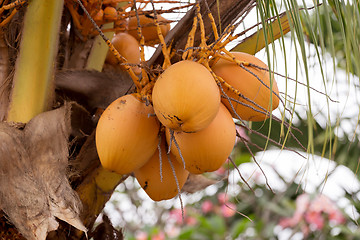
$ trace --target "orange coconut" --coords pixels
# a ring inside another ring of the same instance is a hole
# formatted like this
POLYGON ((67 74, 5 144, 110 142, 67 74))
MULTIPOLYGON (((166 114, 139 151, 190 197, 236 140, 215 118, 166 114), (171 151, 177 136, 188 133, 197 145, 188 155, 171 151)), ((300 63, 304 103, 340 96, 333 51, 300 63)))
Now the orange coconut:
POLYGON ((104 18, 104 12, 101 8, 94 17, 93 15, 93 19, 97 24, 101 24, 103 22, 104 18))
MULTIPOLYGON (((135 64, 139 64, 140 62, 140 55, 139 44, 135 38, 130 35, 126 33, 120 32, 115 35, 111 41, 114 46, 120 54, 121 55, 126 59, 128 63, 135 64)), ((123 65, 119 65, 116 58, 113 53, 109 51, 106 58, 106 62, 112 65, 117 66, 122 69, 125 70, 123 65)), ((132 67, 132 68, 135 74, 141 74, 141 69, 137 66, 132 67)))
MULTIPOLYGON (((255 67, 247 66, 245 68, 249 70, 247 71, 239 66, 232 62, 221 59, 212 68, 216 75, 219 76, 245 96, 245 98, 240 97, 235 94, 225 87, 224 90, 228 96, 241 102, 243 105, 234 101, 230 101, 241 119, 246 121, 262 121, 268 118, 268 114, 273 110, 276 109, 279 103, 279 93, 275 79, 272 77, 272 101, 270 101, 270 76, 269 71, 263 70, 255 67), (262 109, 254 104, 251 101, 264 108, 262 109), (259 79, 256 78, 253 74, 255 74, 259 79), (252 101, 251 101, 245 99, 246 98, 252 101), (252 72, 253 74, 249 73, 252 72)), ((268 69, 267 65, 254 56, 246 53, 234 52, 232 53, 237 60, 245 61, 264 69, 268 69)), ((232 114, 234 118, 238 118, 232 109, 228 99, 225 98, 222 99, 223 104, 224 103, 232 114)))
POLYGON ((160 125, 156 117, 152 116, 153 112, 153 108, 140 101, 133 95, 125 95, 112 102, 105 110, 102 114, 97 125, 96 132, 96 147, 102 166, 107 169, 122 174, 128 174, 139 168, 147 162, 157 149, 158 139, 158 133, 160 125))
MULTIPOLYGON (((157 30, 153 16, 146 14, 148 15, 140 15, 139 17, 142 34, 144 38, 146 46, 147 45, 153 45, 159 43, 159 39, 158 37, 157 30)), ((131 17, 128 21, 128 33, 133 36, 140 42, 140 38, 137 32, 138 23, 136 17, 131 17)), ((170 30, 170 25, 167 19, 159 15, 157 15, 157 19, 159 23, 162 35, 165 37, 170 30)))
POLYGON ((192 132, 198 131, 208 126, 215 117, 218 111, 220 103, 220 95, 218 87, 211 74, 203 65, 189 60, 185 60, 172 65, 163 72, 155 82, 152 95, 153 104, 156 115, 162 124, 171 129, 179 131, 192 132))
POLYGON ((158 201, 170 199, 178 195, 178 188, 172 168, 169 162, 169 159, 173 166, 178 184, 180 189, 182 188, 186 181, 189 174, 189 172, 183 168, 182 164, 175 160, 175 156, 172 154, 167 155, 165 139, 161 145, 162 180, 160 174, 160 159, 158 149, 155 153, 147 163, 143 166, 134 172, 135 177, 141 186, 150 198, 155 201, 158 201))
MULTIPOLYGON (((190 173, 199 174, 206 172, 211 172, 220 168, 229 156, 235 144, 236 132, 235 125, 231 115, 225 106, 221 104, 217 115, 208 127, 200 131, 194 133, 174 132, 174 137, 180 149, 183 158, 185 162, 185 167, 190 173)), ((178 149, 173 141, 171 144, 171 151, 176 157, 179 163, 183 164, 183 160, 181 158, 178 149)), ((166 137, 169 145, 170 143, 170 132, 168 128, 166 131, 166 137)))
POLYGON ((104 14, 103 17, 105 21, 110 22, 114 21, 116 20, 118 15, 117 11, 114 7, 108 6, 103 10, 104 14))

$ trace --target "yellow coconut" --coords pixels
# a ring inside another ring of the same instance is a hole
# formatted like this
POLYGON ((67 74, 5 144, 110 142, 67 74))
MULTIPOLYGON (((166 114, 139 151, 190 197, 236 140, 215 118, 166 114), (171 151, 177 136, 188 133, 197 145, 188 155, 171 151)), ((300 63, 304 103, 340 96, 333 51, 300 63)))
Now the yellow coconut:
MULTIPOLYGON (((200 131, 194 133, 174 132, 174 137, 180 149, 183 159, 181 159, 179 152, 174 142, 171 143, 171 151, 176 157, 176 158, 182 165, 185 160, 185 167, 190 173, 199 174, 206 172, 211 172, 220 168, 229 156, 234 146, 236 137, 236 131, 234 122, 231 115, 225 106, 221 104, 217 115, 208 127, 200 131)), ((166 137, 168 144, 170 144, 171 136, 168 128, 166 131, 166 137)))
MULTIPOLYGON (((157 30, 153 16, 148 14, 146 15, 141 15, 139 16, 141 29, 145 42, 146 45, 153 45, 159 43, 159 38, 157 32, 157 30)), ((134 37, 140 42, 140 38, 137 32, 138 22, 137 23, 137 19, 134 15, 134 17, 131 17, 128 21, 128 33, 134 37)), ((157 15, 157 19, 159 23, 162 35, 165 37, 170 30, 170 25, 167 19, 166 19, 160 15, 157 15)))
POLYGON ((152 116, 154 112, 152 106, 146 106, 146 104, 140 101, 133 95, 126 95, 117 99, 107 107, 101 116, 97 125, 96 132, 96 147, 102 166, 107 169, 122 174, 128 174, 144 165, 156 151, 158 142, 158 134, 160 125, 156 117, 152 116))
POLYGON ((116 20, 118 16, 117 10, 114 7, 108 6, 103 10, 103 17, 105 21, 111 22, 116 20))
POLYGON ((101 25, 102 21, 103 23, 104 17, 104 12, 101 8, 96 14, 97 15, 93 16, 93 19, 96 23, 101 25))
POLYGON ((135 177, 141 186, 150 198, 155 201, 158 201, 170 199, 178 195, 178 188, 177 183, 178 183, 180 190, 186 182, 189 172, 183 168, 182 164, 175 160, 175 156, 172 154, 167 155, 165 143, 165 138, 162 145, 161 143, 161 163, 162 180, 160 173, 160 162, 159 151, 157 151, 145 165, 134 172, 135 177), (174 172, 171 166, 168 160, 170 160, 172 165, 174 169, 174 172), (175 173, 177 181, 175 179, 174 173, 175 173))
MULTIPOLYGON (((139 44, 137 40, 133 37, 130 35, 126 33, 120 32, 115 35, 111 42, 120 54, 121 55, 126 59, 128 63, 135 64, 140 64, 140 55, 139 44)), ((106 58, 106 62, 112 65, 117 66, 123 70, 125 70, 124 66, 123 65, 119 65, 117 60, 113 53, 109 51, 106 58)), ((141 74, 141 69, 137 66, 132 67, 132 68, 135 74, 141 74)))
MULTIPOLYGON (((220 59, 212 68, 216 75, 218 75, 240 92, 245 98, 240 97, 224 87, 224 90, 228 96, 242 102, 238 103, 234 101, 231 102, 237 113, 242 120, 251 121, 262 121, 268 118, 271 111, 277 108, 279 101, 278 95, 279 93, 276 80, 272 77, 272 101, 270 101, 271 94, 270 87, 270 78, 269 71, 250 66, 246 66, 246 70, 232 62, 220 59), (253 104, 251 101, 257 103, 253 104), (261 106, 261 108, 255 105, 261 106)), ((234 57, 241 61, 246 61, 264 69, 268 69, 267 65, 254 56, 246 53, 237 52, 233 52, 234 57)), ((234 118, 238 118, 232 110, 229 100, 223 97, 222 101, 228 108, 234 118)))
POLYGON ((161 123, 167 127, 174 130, 188 132, 196 132, 208 126, 215 117, 218 111, 220 103, 220 93, 218 87, 211 74, 203 65, 189 60, 185 60, 172 65, 161 74, 155 83, 152 95, 153 103, 155 112, 161 123))

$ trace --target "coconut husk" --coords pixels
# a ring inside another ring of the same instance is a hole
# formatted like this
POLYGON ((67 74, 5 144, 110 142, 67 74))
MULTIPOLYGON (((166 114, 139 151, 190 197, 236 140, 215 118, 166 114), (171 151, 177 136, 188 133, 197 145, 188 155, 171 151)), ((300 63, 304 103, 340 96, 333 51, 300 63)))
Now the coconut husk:
POLYGON ((79 217, 81 207, 81 203, 76 193, 71 187, 68 181, 66 174, 68 163, 68 140, 71 130, 70 120, 71 118, 71 104, 66 104, 63 107, 40 114, 31 120, 26 125, 22 130, 6 123, 0 123, 0 140, 2 143, 0 147, 0 207, 7 215, 10 220, 24 237, 30 240, 42 240, 46 239, 47 233, 58 228, 58 223, 56 217, 85 232, 86 230, 79 217))

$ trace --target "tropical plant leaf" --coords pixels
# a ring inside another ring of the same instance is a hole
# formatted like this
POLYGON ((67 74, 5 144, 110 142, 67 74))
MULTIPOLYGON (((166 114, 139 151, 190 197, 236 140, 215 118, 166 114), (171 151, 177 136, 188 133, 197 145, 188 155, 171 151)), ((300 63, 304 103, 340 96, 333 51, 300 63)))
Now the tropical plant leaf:
POLYGON ((232 51, 248 53, 254 55, 261 50, 267 45, 282 37, 291 30, 290 25, 289 19, 286 13, 284 13, 270 23, 266 29, 261 28, 250 36, 246 38, 240 43, 230 50, 232 51), (267 42, 264 36, 266 31, 268 36, 267 38, 268 40, 267 42))

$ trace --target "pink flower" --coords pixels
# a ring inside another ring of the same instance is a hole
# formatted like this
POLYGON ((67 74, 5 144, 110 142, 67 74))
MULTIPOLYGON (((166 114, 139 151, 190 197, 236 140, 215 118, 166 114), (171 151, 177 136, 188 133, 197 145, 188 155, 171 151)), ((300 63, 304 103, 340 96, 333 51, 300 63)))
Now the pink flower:
POLYGON ((196 225, 197 221, 198 220, 194 217, 190 216, 186 218, 186 224, 190 226, 192 226, 196 225))
POLYGON ((305 218, 306 222, 314 229, 312 230, 321 230, 324 226, 324 219, 322 215, 321 211, 308 211, 307 213, 306 211, 305 218))
POLYGON ((151 240, 165 240, 165 236, 164 232, 159 232, 159 233, 152 236, 151 240))
POLYGON ((330 212, 337 208, 336 207, 333 202, 326 196, 322 194, 318 195, 317 195, 315 199, 312 202, 310 207, 308 208, 312 211, 319 211, 330 212))
POLYGON ((307 194, 301 194, 296 200, 296 209, 293 217, 289 218, 284 218, 279 221, 279 225, 284 228, 289 227, 293 227, 301 223, 302 225, 303 234, 307 235, 309 231, 308 224, 313 231, 320 230, 324 227, 325 223, 325 219, 324 215, 328 216, 329 221, 332 221, 337 224, 345 223, 345 219, 343 215, 334 203, 326 196, 321 194, 317 196, 314 200, 310 201, 310 196, 307 194), (306 221, 302 223, 302 221, 306 221))
POLYGON ((236 205, 232 203, 228 202, 228 203, 222 205, 220 209, 221 209, 221 214, 224 216, 222 217, 228 218, 233 216, 236 212, 236 205))
POLYGON ((290 218, 284 218, 280 220, 279 225, 283 227, 283 228, 292 227, 296 226, 303 218, 304 215, 310 203, 310 198, 308 194, 302 194, 298 196, 296 200, 296 209, 294 215, 290 218))
POLYGON ((219 193, 217 196, 218 200, 220 204, 224 204, 228 202, 229 198, 227 194, 228 193, 221 192, 223 193, 219 193))
POLYGON ((135 239, 138 240, 147 240, 148 238, 148 234, 146 232, 142 231, 138 232, 135 234, 135 239))
MULTIPOLYGON (((172 209, 169 214, 170 215, 169 218, 174 219, 177 224, 181 224, 183 223, 183 219, 182 210, 180 209, 172 209)), ((184 210, 184 216, 185 214, 185 208, 184 210)))
POLYGON ((213 207, 213 203, 209 200, 205 200, 202 204, 201 207, 202 211, 204 214, 208 213, 212 211, 214 206, 213 207))
POLYGON ((341 224, 345 223, 346 220, 342 213, 338 210, 336 211, 332 211, 334 212, 329 213, 329 221, 334 223, 335 224, 341 224))
POLYGON ((309 208, 310 211, 315 211, 322 212, 328 215, 329 221, 330 221, 336 224, 341 224, 345 222, 345 219, 343 215, 334 202, 333 202, 326 196, 322 194, 319 194, 314 200, 309 208))
POLYGON ((292 217, 290 218, 284 218, 280 219, 279 223, 278 224, 283 228, 292 227, 294 226, 299 222, 293 219, 295 218, 292 217))

